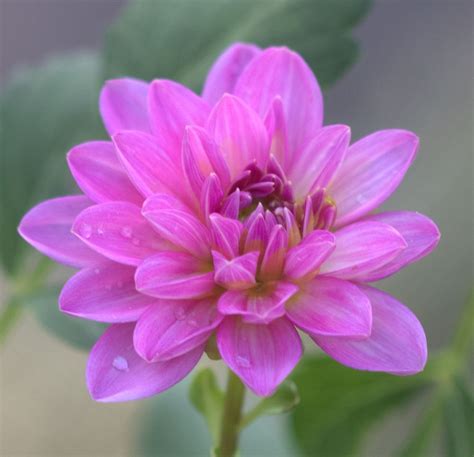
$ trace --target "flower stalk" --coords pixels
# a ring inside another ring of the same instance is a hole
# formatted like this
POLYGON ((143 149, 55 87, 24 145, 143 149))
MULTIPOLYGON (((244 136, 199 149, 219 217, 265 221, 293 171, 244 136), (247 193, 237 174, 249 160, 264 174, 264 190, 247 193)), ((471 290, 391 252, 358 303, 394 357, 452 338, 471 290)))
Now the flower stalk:
POLYGON ((223 410, 222 415, 221 432, 218 445, 218 457, 235 457, 238 446, 240 430, 241 430, 240 424, 242 415, 242 410, 245 394, 245 387, 239 378, 229 369, 223 410))

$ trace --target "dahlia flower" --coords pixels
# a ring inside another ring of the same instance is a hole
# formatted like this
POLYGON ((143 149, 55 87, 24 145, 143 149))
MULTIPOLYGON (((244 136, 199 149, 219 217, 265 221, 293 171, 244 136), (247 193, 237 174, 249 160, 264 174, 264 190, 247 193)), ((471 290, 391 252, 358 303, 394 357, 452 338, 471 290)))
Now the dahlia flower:
POLYGON ((299 331, 306 333, 324 352, 339 362, 355 369, 410 375, 423 369, 428 354, 424 330, 413 313, 392 296, 368 285, 394 273, 431 252, 439 240, 438 228, 429 218, 413 211, 372 212, 394 192, 414 159, 420 142, 415 134, 405 130, 380 130, 350 145, 350 128, 344 125, 323 125, 323 99, 318 82, 301 56, 286 48, 260 49, 254 45, 234 44, 219 57, 210 70, 201 97, 179 83, 161 79, 149 83, 130 78, 107 81, 100 94, 100 111, 111 141, 91 141, 74 147, 67 156, 69 168, 83 195, 64 196, 43 202, 25 214, 18 231, 36 249, 59 262, 81 269, 66 283, 59 298, 60 309, 67 314, 111 324, 92 349, 87 366, 87 384, 92 397, 99 401, 125 401, 157 394, 183 379, 196 365, 205 351, 219 356, 256 395, 269 396, 293 369, 304 352, 299 331))

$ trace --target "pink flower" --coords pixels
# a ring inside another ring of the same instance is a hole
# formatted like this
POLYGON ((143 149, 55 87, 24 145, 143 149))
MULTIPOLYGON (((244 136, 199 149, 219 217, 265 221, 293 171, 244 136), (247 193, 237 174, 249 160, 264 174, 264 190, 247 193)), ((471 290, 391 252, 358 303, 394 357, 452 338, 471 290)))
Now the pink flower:
POLYGON ((199 361, 208 344, 216 343, 223 360, 256 395, 269 396, 293 369, 302 355, 302 344, 297 328, 308 334, 320 348, 337 361, 357 369, 408 375, 422 371, 427 357, 426 337, 418 320, 409 309, 389 295, 366 284, 388 276, 431 252, 439 241, 439 231, 432 221, 419 213, 404 211, 369 214, 393 193, 416 155, 419 141, 415 134, 402 130, 378 131, 350 145, 350 127, 339 125, 323 126, 323 99, 317 80, 299 55, 285 48, 259 49, 252 45, 234 44, 217 61, 210 71, 201 97, 174 81, 156 80, 150 84, 132 79, 107 81, 100 98, 100 110, 112 142, 96 141, 75 146, 68 154, 70 171, 85 195, 70 196, 44 201, 24 216, 19 228, 21 235, 38 250, 56 260, 81 269, 65 285, 58 302, 63 313, 112 324, 92 349, 87 369, 87 383, 93 398, 100 401, 123 401, 149 396, 167 389, 185 377, 199 361))

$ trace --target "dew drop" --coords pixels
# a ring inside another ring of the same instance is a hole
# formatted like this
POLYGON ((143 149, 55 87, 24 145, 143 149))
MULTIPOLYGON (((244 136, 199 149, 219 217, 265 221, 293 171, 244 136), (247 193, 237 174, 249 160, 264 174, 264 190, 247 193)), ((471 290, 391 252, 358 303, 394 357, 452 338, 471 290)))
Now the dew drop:
POLYGON ((129 226, 124 226, 120 231, 121 235, 126 238, 131 238, 133 233, 133 231, 131 227, 129 226))
POLYGON ((238 357, 237 355, 236 361, 237 365, 243 368, 250 368, 251 364, 248 358, 239 355, 238 357))
POLYGON ((87 239, 91 237, 92 233, 92 229, 91 225, 84 223, 83 223, 80 228, 80 235, 87 239))
POLYGON ((174 312, 175 318, 179 321, 181 321, 185 319, 186 317, 186 313, 183 307, 178 307, 174 312))
POLYGON ((140 240, 137 238, 133 238, 132 240, 132 244, 136 246, 139 246, 140 244, 140 240))
POLYGON ((102 225, 100 225, 97 229, 97 230, 98 235, 102 235, 106 232, 105 231, 102 225))
POLYGON ((94 272, 97 276, 100 272, 100 269, 99 268, 95 268, 94 271, 94 272))
POLYGON ((193 327, 197 327, 198 326, 198 322, 194 319, 190 319, 187 321, 189 325, 193 327))
POLYGON ((128 372, 129 370, 128 361, 122 356, 116 356, 113 361, 112 364, 114 368, 120 371, 124 371, 128 372))

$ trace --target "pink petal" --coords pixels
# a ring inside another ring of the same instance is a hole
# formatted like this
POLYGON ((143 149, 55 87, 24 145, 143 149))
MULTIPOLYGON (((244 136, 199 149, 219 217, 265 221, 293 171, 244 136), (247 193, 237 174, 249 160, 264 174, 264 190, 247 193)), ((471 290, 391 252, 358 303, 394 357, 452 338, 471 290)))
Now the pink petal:
POLYGON ((223 317, 217 312, 214 300, 201 300, 199 301, 163 301, 148 309, 142 316, 138 322, 134 334, 134 346, 139 355, 149 362, 169 360, 189 352, 205 343, 215 328, 219 325, 223 317))
POLYGON ((115 324, 108 328, 92 349, 88 361, 86 375, 89 392, 94 400, 102 402, 114 402, 134 400, 151 396, 170 388, 186 376, 198 362, 203 352, 203 345, 177 358, 164 362, 148 363, 138 356, 133 345, 133 335, 135 324, 115 324))
POLYGON ((245 224, 248 228, 248 232, 246 236, 244 250, 246 252, 255 251, 259 251, 263 255, 265 247, 268 241, 268 234, 267 227, 264 216, 260 213, 249 225, 250 219, 248 219, 246 224, 245 224))
POLYGON ((171 195, 164 193, 156 193, 151 197, 146 200, 147 210, 152 212, 156 210, 156 211, 165 210, 177 210, 185 212, 191 212, 190 207, 188 206, 179 199, 171 195))
POLYGON ((372 322, 372 314, 370 302, 366 295, 356 286, 349 282, 334 278, 316 277, 302 287, 301 292, 295 296, 287 306, 287 316, 294 324, 310 334, 318 335, 341 336, 360 338, 366 338, 370 335, 372 322))
POLYGON ((213 171, 217 174, 224 188, 228 187, 230 183, 230 172, 226 162, 215 142, 210 138, 208 134, 203 128, 192 125, 193 126, 186 126, 182 147, 183 167, 186 175, 195 193, 199 193, 205 178, 208 175, 213 171))
POLYGON ((292 212, 288 208, 284 208, 280 213, 282 216, 284 221, 284 225, 288 234, 289 238, 289 248, 298 245, 301 241, 301 233, 295 218, 292 212))
POLYGON ((331 254, 334 250, 336 245, 336 240, 333 234, 327 231, 319 230, 315 230, 308 235, 303 241, 289 250, 286 256, 284 271, 285 276, 292 279, 298 279, 315 274, 321 265, 331 254))
POLYGON ((288 177, 292 182, 295 196, 300 199, 320 188, 325 188, 329 183, 341 164, 343 160, 350 141, 350 128, 344 125, 332 125, 321 128, 311 140, 306 144, 301 153, 297 156, 288 173, 288 177))
POLYGON ((208 122, 208 130, 220 149, 231 171, 232 176, 235 177, 248 165, 255 160, 259 166, 263 167, 268 156, 268 135, 262 121, 254 111, 238 98, 226 93, 220 100, 211 112, 208 122))
POLYGON ((270 234, 269 238, 263 258, 260 270, 260 276, 261 280, 266 280, 279 279, 282 275, 288 243, 288 236, 286 230, 279 224, 274 226, 270 234))
POLYGON ((224 192, 221 185, 220 181, 218 177, 215 173, 211 173, 204 181, 201 193, 200 200, 201 213, 202 213, 204 220, 208 220, 210 214, 215 212, 219 210, 221 205, 222 200, 224 196, 224 192))
POLYGON ((121 130, 137 130, 147 132, 151 131, 148 117, 147 98, 149 84, 143 81, 131 78, 108 80, 102 89, 100 96, 100 111, 105 126, 110 136, 121 130))
POLYGON ((191 125, 204 126, 208 116, 210 108, 206 101, 201 98, 189 89, 178 83, 167 80, 156 80, 151 83, 148 99, 151 123, 152 129, 157 138, 161 147, 173 156, 178 158, 181 151, 181 143, 186 125, 191 125))
POLYGON ((159 146, 157 141, 153 136, 137 131, 124 131, 116 134, 113 138, 119 157, 136 188, 146 197, 154 194, 158 192, 164 192, 173 194, 182 197, 183 201, 191 201, 189 189, 184 181, 184 177, 180 166, 180 162, 172 157, 159 146))
POLYGON ((332 254, 322 265, 319 273, 338 278, 356 280, 378 269, 398 256, 407 246, 402 236, 390 225, 379 222, 368 221, 355 223, 335 232, 336 247, 332 254))
POLYGON ((240 238, 243 230, 243 226, 241 222, 237 220, 228 218, 216 213, 209 216, 213 243, 214 248, 220 252, 229 259, 238 256, 239 252, 239 248, 240 238))
POLYGON ((287 163, 291 163, 306 141, 310 139, 321 126, 323 117, 323 102, 321 90, 311 70, 300 56, 286 48, 269 48, 253 59, 244 71, 235 88, 235 94, 244 100, 263 118, 267 112, 274 98, 279 95, 283 102, 287 128, 289 152, 289 159, 287 163))
POLYGON ((254 57, 260 53, 260 49, 256 46, 252 44, 240 43, 234 43, 225 50, 214 63, 206 79, 203 91, 203 98, 213 106, 219 100, 224 93, 232 93, 234 89, 235 85, 243 70, 254 57))
POLYGON ((239 215, 240 210, 241 198, 244 193, 237 189, 229 195, 224 201, 221 211, 220 211, 222 215, 228 218, 237 219, 239 215))
POLYGON ((218 302, 218 309, 222 314, 233 315, 243 315, 243 322, 266 324, 285 315, 285 303, 298 291, 298 287, 292 283, 281 282, 267 283, 263 286, 258 288, 243 291, 233 290, 225 292, 220 298, 218 302))
POLYGON ((114 146, 111 142, 99 141, 94 141, 79 145, 70 150, 67 157, 69 167, 75 180, 83 192, 92 200, 98 203, 109 201, 127 201, 140 205, 143 203, 143 198, 137 191, 130 181, 125 170, 117 157, 114 146))
POLYGON ((276 96, 273 100, 271 105, 265 117, 264 122, 268 132, 270 140, 270 154, 275 157, 277 162, 285 169, 288 169, 289 165, 288 161, 290 160, 288 149, 288 138, 285 114, 285 108, 281 97, 276 96))
POLYGON ((223 255, 216 251, 212 251, 212 255, 214 262, 215 277, 214 275, 215 282, 228 289, 239 290, 250 288, 256 283, 255 277, 257 268, 257 264, 259 256, 259 252, 250 252, 241 256, 228 260, 223 255))
POLYGON ((76 267, 80 267, 92 265, 102 262, 104 258, 89 247, 71 233, 71 227, 78 214, 93 203, 86 196, 67 196, 44 201, 33 208, 22 218, 18 228, 19 234, 29 243, 42 253, 61 263, 76 267))
POLYGON ((212 292, 215 286, 213 272, 209 272, 203 271, 205 266, 202 262, 187 253, 181 252, 161 252, 153 256, 147 258, 137 269, 135 278, 137 290, 145 294, 164 299, 183 299, 194 298, 204 296, 212 292))
POLYGON ((212 167, 208 159, 199 135, 189 127, 186 127, 182 145, 182 158, 183 170, 193 192, 198 195, 200 194, 206 176, 208 176, 212 171, 212 167))
POLYGON ((145 202, 142 212, 145 218, 150 221, 157 232, 165 239, 171 243, 189 252, 199 258, 208 258, 210 255, 210 234, 208 229, 188 210, 183 207, 178 206, 173 198, 162 194, 157 194, 148 198, 145 202))
POLYGON ((372 272, 360 279, 365 282, 379 280, 393 274, 402 268, 424 257, 433 251, 436 247, 440 239, 440 233, 438 228, 432 220, 422 214, 415 212, 403 211, 397 212, 393 212, 386 212, 370 216, 364 219, 366 220, 382 222, 390 225, 401 234, 407 244, 407 248, 400 253, 399 255, 379 269, 372 272))
POLYGON ((239 317, 227 317, 217 329, 217 342, 220 353, 226 363, 256 395, 263 396, 271 395, 292 370, 302 355, 302 345, 300 337, 291 323, 284 317, 265 325, 243 323, 239 317))
POLYGON ((371 336, 364 340, 357 340, 346 338, 317 335, 312 336, 313 340, 329 355, 339 362, 356 369, 372 371, 381 371, 399 375, 410 375, 422 371, 426 363, 427 357, 427 347, 426 338, 422 326, 414 314, 405 306, 389 295, 379 290, 368 287, 361 287, 361 290, 369 297, 372 307, 373 320, 371 336))
POLYGON ((139 265, 144 258, 165 247, 165 243, 156 234, 142 215, 139 207, 130 203, 122 202, 108 202, 89 207, 80 213, 75 220, 71 231, 76 235, 86 244, 96 251, 114 261, 128 265, 139 265))
POLYGON ((345 225, 361 217, 378 206, 390 196, 400 183, 409 167, 413 161, 418 149, 419 139, 415 134, 404 130, 384 130, 372 134, 358 141, 349 148, 344 161, 334 179, 329 191, 337 206, 337 214, 336 225, 345 225))
POLYGON ((155 300, 136 291, 134 278, 135 268, 114 263, 104 263, 99 266, 81 270, 68 280, 62 290, 59 299, 59 306, 62 311, 71 315, 102 322, 132 322, 137 320, 140 316, 155 300))

